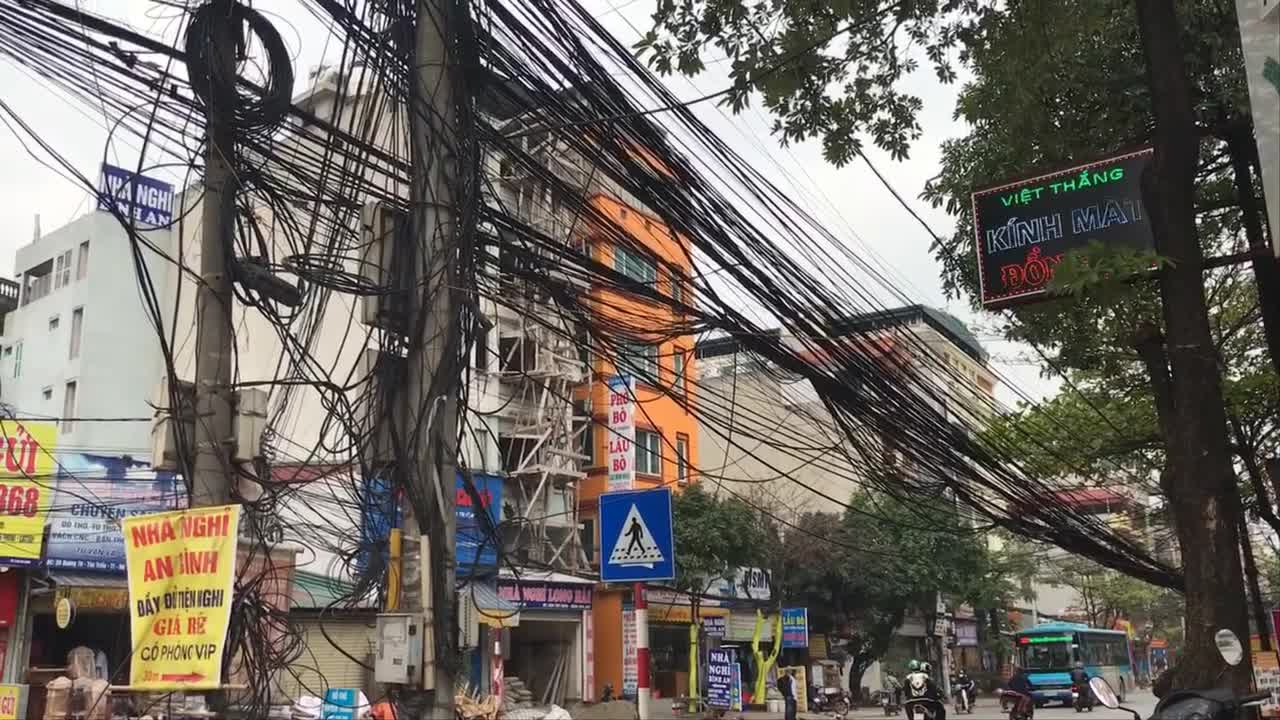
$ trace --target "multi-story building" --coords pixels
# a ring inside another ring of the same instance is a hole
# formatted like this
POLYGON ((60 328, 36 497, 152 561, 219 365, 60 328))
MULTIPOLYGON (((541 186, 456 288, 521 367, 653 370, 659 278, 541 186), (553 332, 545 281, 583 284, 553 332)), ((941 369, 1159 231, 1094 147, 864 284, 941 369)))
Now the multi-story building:
MULTIPOLYGON (((701 460, 718 477, 706 483, 722 493, 739 496, 794 523, 806 512, 840 512, 856 490, 874 487, 869 481, 882 481, 885 468, 902 475, 925 472, 894 448, 894 439, 861 433, 856 451, 808 381, 744 351, 740 344, 729 337, 705 341, 697 347, 702 369, 701 460)), ((998 408, 994 396, 995 376, 987 365, 987 351, 960 321, 941 310, 915 305, 845 318, 832 327, 832 334, 858 333, 857 348, 887 374, 895 374, 910 383, 951 421, 977 432, 998 408)), ((931 642, 925 616, 911 614, 897 631, 889 655, 894 660, 916 657, 942 658, 939 668, 976 652, 977 641, 975 616, 968 608, 947 606, 939 597, 938 610, 943 633, 956 635, 956 648, 950 652, 937 641, 931 642)), ((826 361, 814 355, 803 338, 781 337, 782 343, 818 364, 826 361)), ((860 682, 873 690, 881 687, 880 664, 875 662, 860 682)))
MULTIPOLYGON (((75 451, 150 459, 151 435, 149 423, 138 418, 151 418, 150 391, 164 370, 156 328, 138 285, 133 249, 126 231, 111 213, 97 209, 56 230, 36 237, 15 254, 16 275, 21 289, 18 307, 6 316, 0 352, 0 400, 18 418, 58 418, 60 452, 75 451), (77 421, 75 418, 129 418, 135 420, 77 421)), ((144 231, 148 242, 165 252, 174 248, 174 232, 166 228, 144 231)), ((165 284, 174 267, 146 249, 153 280, 165 284)))

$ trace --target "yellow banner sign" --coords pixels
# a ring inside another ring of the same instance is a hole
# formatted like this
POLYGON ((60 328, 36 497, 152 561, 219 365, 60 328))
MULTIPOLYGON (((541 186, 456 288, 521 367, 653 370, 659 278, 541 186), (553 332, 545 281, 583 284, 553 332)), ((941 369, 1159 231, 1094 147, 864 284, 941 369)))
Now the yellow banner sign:
POLYGON ((25 716, 23 696, 27 687, 22 685, 5 684, 0 686, 0 720, 22 720, 25 716))
POLYGON ((50 422, 21 423, 9 420, 0 420, 0 454, 4 455, 0 468, 0 562, 11 565, 32 565, 40 561, 45 520, 53 500, 57 464, 54 457, 57 441, 57 424, 50 422))
POLYGON ((178 689, 214 689, 221 685, 220 673, 230 615, 236 560, 240 506, 229 505, 137 516, 123 519, 133 647, 130 685, 137 689, 169 690, 178 689))

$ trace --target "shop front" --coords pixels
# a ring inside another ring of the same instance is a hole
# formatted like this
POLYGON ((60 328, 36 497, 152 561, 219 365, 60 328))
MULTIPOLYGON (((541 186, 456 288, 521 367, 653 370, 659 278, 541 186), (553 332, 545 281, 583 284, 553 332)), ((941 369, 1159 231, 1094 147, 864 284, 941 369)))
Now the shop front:
POLYGON ((519 610, 519 624, 502 629, 501 655, 505 678, 519 678, 520 687, 535 704, 555 703, 560 705, 594 698, 594 672, 591 664, 593 621, 591 616, 595 581, 560 573, 525 570, 516 573, 504 568, 497 580, 497 597, 519 610))
MULTIPOLYGON (((650 628, 649 636, 651 679, 654 698, 674 698, 688 695, 691 666, 691 649, 694 643, 694 613, 691 600, 688 595, 667 590, 650 589, 647 594, 650 628)), ((713 632, 726 627, 730 611, 717 600, 703 599, 698 611, 698 621, 713 632)))

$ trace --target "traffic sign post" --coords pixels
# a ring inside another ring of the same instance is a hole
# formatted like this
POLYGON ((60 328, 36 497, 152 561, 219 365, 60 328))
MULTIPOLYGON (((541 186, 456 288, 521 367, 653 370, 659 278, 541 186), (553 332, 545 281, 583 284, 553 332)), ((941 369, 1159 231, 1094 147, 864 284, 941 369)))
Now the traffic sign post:
POLYGON ((650 490, 617 492, 600 495, 599 502, 602 548, 601 579, 605 582, 644 582, 675 579, 675 564, 672 520, 672 493, 669 487, 650 490))
POLYGON ((647 603, 645 597, 645 582, 675 579, 675 561, 672 512, 672 492, 668 486, 651 490, 613 492, 600 495, 599 510, 602 548, 601 577, 603 582, 633 583, 635 626, 636 630, 637 710, 640 718, 649 717, 650 698, 647 603))

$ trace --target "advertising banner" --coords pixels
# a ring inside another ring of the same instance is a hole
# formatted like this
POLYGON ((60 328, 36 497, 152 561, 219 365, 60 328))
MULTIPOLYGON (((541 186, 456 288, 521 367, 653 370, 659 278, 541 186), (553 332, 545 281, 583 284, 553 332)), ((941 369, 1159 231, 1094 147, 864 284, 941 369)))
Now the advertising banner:
POLYGON ((715 708, 730 709, 733 703, 733 670, 734 664, 730 653, 724 650, 713 649, 708 651, 707 677, 706 684, 706 701, 708 705, 715 708))
POLYGON ((4 684, 0 686, 0 720, 24 720, 26 716, 26 702, 28 685, 4 684))
POLYGON ((31 566, 40 562, 46 518, 52 504, 53 488, 57 464, 54 454, 57 442, 57 425, 53 422, 35 422, 23 423, 0 419, 0 440, 5 461, 0 466, 0 564, 15 566, 31 566))
POLYGON ((807 616, 807 608, 783 608, 782 613, 783 648, 806 648, 809 644, 807 616))
POLYGON ((635 611, 631 608, 624 608, 623 617, 623 695, 627 697, 635 697, 638 687, 637 644, 637 632, 635 620, 635 611))
POLYGON ((1110 247, 1144 251, 1154 248, 1152 228, 1142 199, 1142 178, 1152 161, 1152 149, 1145 149, 976 191, 972 196, 976 248, 982 301, 988 308, 1044 297, 1056 266, 1069 252, 1086 248, 1092 240, 1110 247))
POLYGON ((162 690, 217 689, 221 684, 221 667, 229 621, 235 573, 240 505, 227 505, 131 517, 123 520, 134 654, 131 663, 130 685, 135 689, 162 690))
POLYGON ((633 401, 634 395, 634 378, 626 375, 610 377, 607 382, 608 438, 608 472, 607 491, 629 490, 633 488, 635 459, 635 427, 633 401))
POLYGON ((1252 653, 1252 666, 1256 687, 1259 692, 1270 692, 1272 697, 1261 706, 1262 715, 1275 716, 1280 709, 1280 665, 1275 651, 1257 651, 1252 653))
POLYGON ((456 476, 455 491, 456 540, 457 575, 465 577, 487 570, 491 571, 497 568, 500 538, 489 530, 497 527, 503 494, 503 479, 497 476, 472 472, 471 478, 482 505, 481 511, 488 516, 489 523, 484 523, 481 516, 477 515, 475 504, 471 494, 467 491, 464 476, 460 471, 456 476))
POLYGON ((1249 102, 1252 115, 1265 202, 1275 254, 1280 258, 1280 0, 1235 0, 1249 94, 1249 102))
POLYGON ((139 225, 164 226, 172 223, 174 203, 174 190, 171 184, 149 178, 109 164, 102 164, 97 209, 110 210, 113 206, 127 217, 132 217, 139 225))
POLYGON ((49 537, 45 553, 46 564, 50 569, 82 570, 123 574, 125 570, 125 550, 120 521, 127 517, 182 509, 186 504, 186 491, 173 473, 154 470, 145 464, 116 457, 74 453, 60 456, 55 501, 48 517, 49 537))

